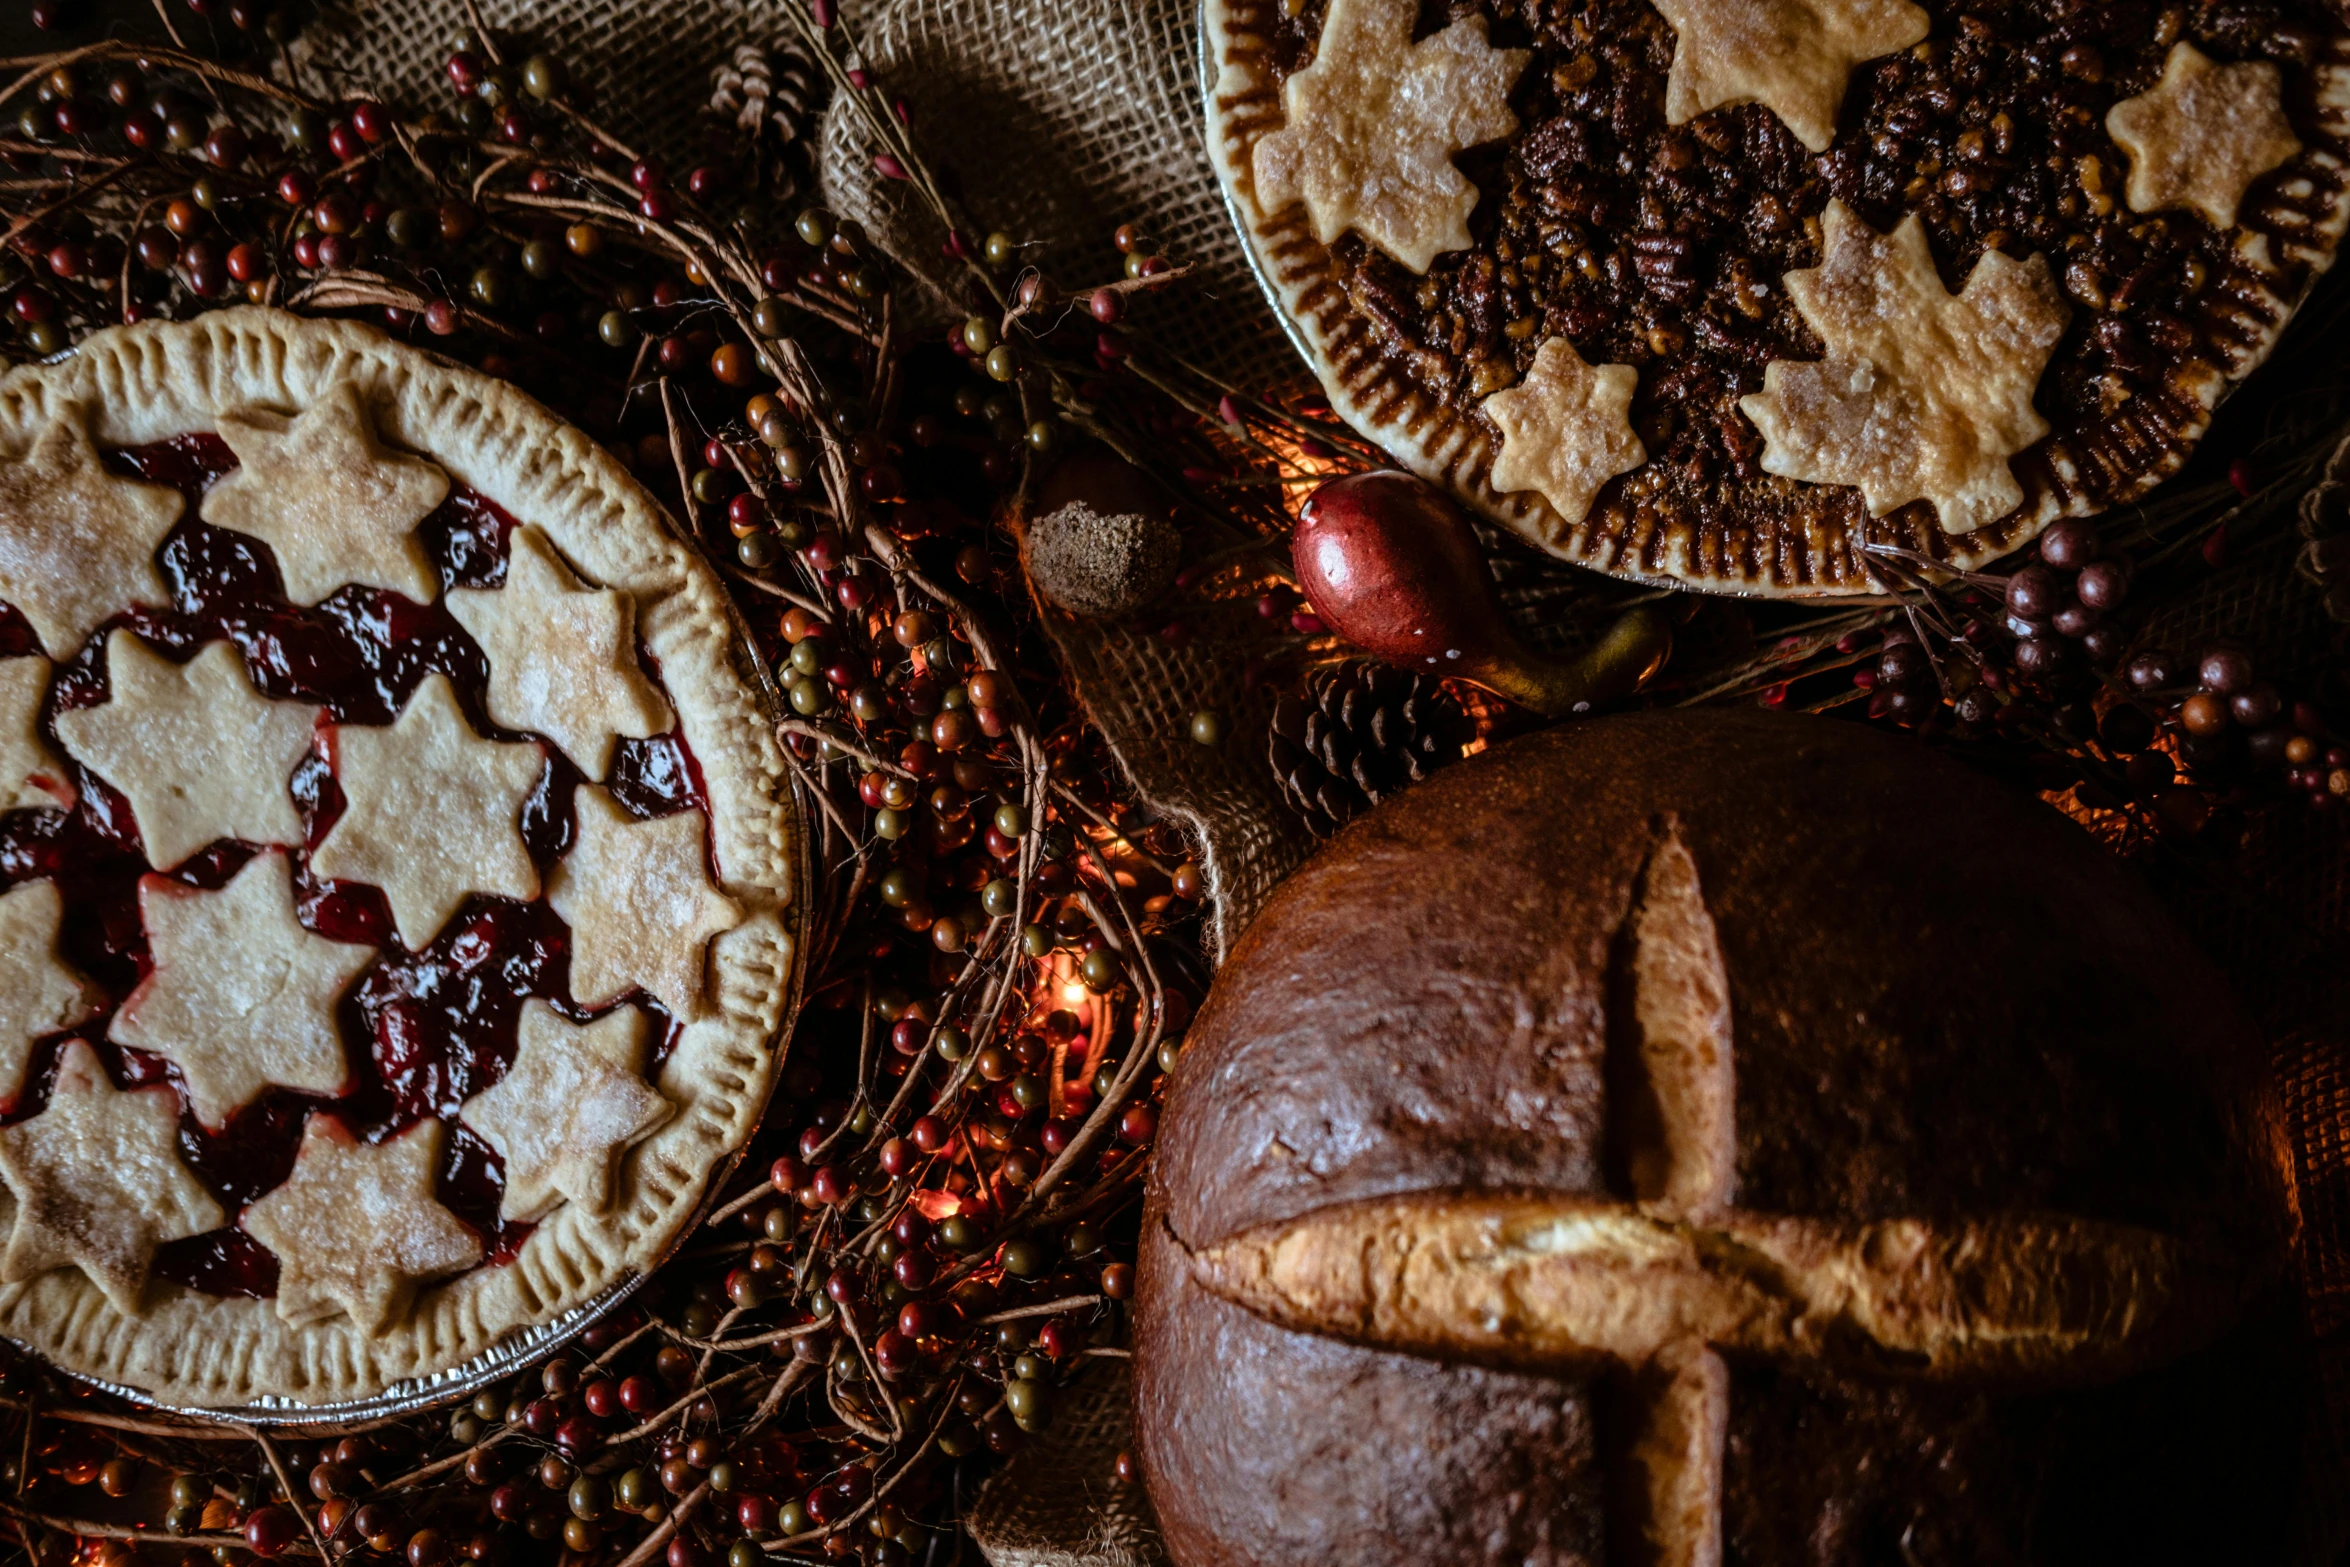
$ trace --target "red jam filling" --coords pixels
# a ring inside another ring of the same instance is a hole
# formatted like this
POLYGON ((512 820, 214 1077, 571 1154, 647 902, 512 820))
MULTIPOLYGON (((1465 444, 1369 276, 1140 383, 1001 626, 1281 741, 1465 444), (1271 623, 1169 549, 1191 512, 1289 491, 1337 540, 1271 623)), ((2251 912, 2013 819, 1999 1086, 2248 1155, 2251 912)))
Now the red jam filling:
MULTIPOLYGON (((72 760, 54 733, 53 714, 107 700, 102 650, 107 631, 126 626, 175 659, 223 637, 239 647, 249 676, 267 696, 319 705, 336 722, 389 724, 427 673, 447 675, 476 731, 494 739, 537 739, 496 728, 483 711, 486 659, 445 607, 353 585, 311 608, 288 603, 267 545, 200 521, 200 497, 237 459, 217 436, 198 434, 104 454, 111 470, 183 491, 187 510, 157 555, 172 603, 127 609, 57 668, 42 731, 73 771, 80 798, 73 811, 29 810, 0 815, 0 890, 43 876, 56 882, 67 906, 60 940, 68 959, 107 995, 108 1011, 73 1033, 92 1043, 118 1087, 179 1082, 177 1069, 161 1057, 106 1042, 108 1018, 151 968, 135 894, 149 870, 127 800, 72 760)), ((476 896, 423 951, 409 953, 396 939, 383 895, 372 886, 315 881, 299 856, 295 884, 303 921, 324 936, 376 946, 381 954, 340 1003, 340 1025, 352 1070, 347 1093, 330 1099, 269 1089, 213 1136, 183 1109, 180 1139, 184 1161, 233 1214, 289 1175, 307 1113, 325 1107, 367 1142, 379 1142, 433 1116, 449 1123, 437 1197, 481 1235, 491 1264, 511 1259, 533 1226, 501 1223, 502 1160, 455 1117, 464 1099, 494 1084, 512 1061, 523 1002, 540 998, 576 1021, 591 1015, 569 1001, 569 930, 545 903, 476 896)), ((503 582, 513 518, 483 496, 459 485, 417 530, 446 587, 496 588, 503 582)), ((624 809, 642 818, 707 807, 698 765, 680 733, 619 742, 607 786, 624 809)), ((268 1297, 276 1292, 277 1259, 235 1225, 159 1248, 155 1275, 213 1295, 268 1297)), ((547 763, 520 823, 526 846, 543 873, 570 846, 578 771, 544 740, 547 763)), ((313 849, 344 809, 344 797, 321 751, 296 768, 290 787, 313 849)), ((166 873, 198 889, 222 887, 259 846, 219 842, 166 873)), ((46 1106, 62 1036, 36 1050, 23 1095, 0 1114, 0 1122, 22 1121, 46 1106)), ((0 657, 40 651, 20 612, 0 602, 0 657)), ((655 1076, 681 1031, 656 1000, 631 997, 661 1024, 648 1073, 655 1076)))

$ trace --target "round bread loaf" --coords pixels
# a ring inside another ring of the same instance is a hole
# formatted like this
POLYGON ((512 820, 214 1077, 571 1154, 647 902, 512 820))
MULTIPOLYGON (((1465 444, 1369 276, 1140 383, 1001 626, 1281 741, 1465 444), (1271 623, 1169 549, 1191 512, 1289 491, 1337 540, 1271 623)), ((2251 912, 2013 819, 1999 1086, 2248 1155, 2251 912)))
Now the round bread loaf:
POLYGON ((1148 1197, 1137 1303, 1137 1456, 1179 1567, 1921 1564, 2274 1561, 2299 1484, 2301 1328, 2289 1287, 2288 1157, 2254 1037, 2142 888, 2061 817, 1897 738, 1832 720, 1715 712, 1632 716, 1548 730, 1456 767, 1349 828, 1282 889, 1222 969, 1176 1073, 1148 1197))

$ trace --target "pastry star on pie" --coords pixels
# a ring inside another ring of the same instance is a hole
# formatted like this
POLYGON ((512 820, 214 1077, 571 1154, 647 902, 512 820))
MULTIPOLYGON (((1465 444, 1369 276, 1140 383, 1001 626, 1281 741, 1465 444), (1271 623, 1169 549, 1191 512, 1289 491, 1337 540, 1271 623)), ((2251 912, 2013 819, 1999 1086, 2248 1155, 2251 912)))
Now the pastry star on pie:
POLYGON ((600 1007, 639 987, 653 995, 680 1021, 693 1021, 705 1012, 706 950, 711 938, 741 923, 742 908, 710 883, 703 816, 690 811, 644 821, 629 816, 603 788, 590 785, 577 790, 578 841, 549 877, 548 902, 573 928, 571 991, 582 1007, 600 1007))
POLYGON ((299 923, 288 856, 274 848, 253 857, 222 889, 208 893, 153 874, 141 880, 138 895, 154 967, 117 1011, 107 1036, 116 1043, 160 1054, 179 1066, 197 1119, 216 1132, 267 1086, 280 1086, 311 1094, 342 1093, 351 1074, 336 1025, 336 1008, 353 979, 377 957, 374 947, 328 940, 299 923))
POLYGON ((179 491, 115 476, 104 469, 86 431, 82 408, 68 405, 38 437, 22 460, 0 460, 0 598, 22 611, 52 658, 70 658, 104 620, 134 604, 167 605, 171 600, 154 555, 181 517, 185 500, 179 491))
POLYGON ((1638 378, 1635 369, 1622 365, 1589 366, 1564 337, 1546 341, 1524 383, 1487 397, 1481 408, 1502 433, 1502 452, 1493 465, 1494 485, 1502 491, 1539 490, 1567 522, 1580 522, 1587 514, 1596 493, 1610 478, 1641 466, 1647 455, 1627 416, 1638 378))
POLYGON ((1419 8, 1410 0, 1331 0, 1314 63, 1290 78, 1285 91, 1286 128, 1260 141, 1253 159, 1257 202, 1268 214, 1302 201, 1325 245, 1351 227, 1416 273, 1425 273, 1436 255, 1469 245, 1468 217, 1478 201, 1477 190, 1452 162, 1455 153, 1511 133, 1518 123, 1506 97, 1529 55, 1525 51, 1490 48, 1482 16, 1470 15, 1415 43, 1411 37, 1419 8))
POLYGON ((289 776, 311 747, 318 710, 298 703, 274 701, 254 690, 237 649, 225 640, 208 643, 186 664, 173 664, 128 630, 117 630, 107 639, 108 703, 57 714, 56 731, 74 756, 128 797, 150 864, 167 870, 220 838, 298 847, 304 827, 289 790, 289 776))
POLYGON ((2239 203, 2253 181, 2292 158, 2302 147, 2281 106, 2282 77, 2276 65, 2263 61, 2219 65, 2183 40, 2172 46, 2159 81, 2149 92, 2115 103, 2106 116, 2107 130, 2129 158, 2128 203, 2139 214, 2175 207, 2193 208, 2221 230, 2233 228, 2239 203))
POLYGON ((639 667, 635 644, 633 599, 621 592, 593 590, 580 581, 537 528, 514 529, 506 581, 499 590, 459 589, 447 594, 448 608, 488 655, 490 674, 485 703, 489 718, 506 729, 546 734, 592 780, 606 777, 616 737, 644 738, 664 732, 672 722, 669 707, 639 667))
POLYGON ((274 1310, 287 1323, 303 1324, 346 1312, 367 1335, 379 1334, 405 1314, 419 1283, 478 1264, 483 1254, 480 1239, 433 1196, 446 1126, 432 1118, 379 1145, 362 1144, 332 1115, 316 1111, 309 1117, 290 1177, 246 1209, 242 1227, 277 1256, 281 1269, 274 1310))
POLYGON ((1834 140, 1840 105, 1853 67, 1916 44, 1928 36, 1929 13, 1906 0, 1657 0, 1657 8, 1674 27, 1677 39, 1666 94, 1667 120, 1676 126, 1724 105, 1757 102, 1770 109, 1812 153, 1825 152, 1834 140))
POLYGON ((1857 486, 1872 517, 1919 498, 1930 500, 1945 533, 1966 534, 2014 509, 2023 496, 2007 460, 2045 434, 2049 426, 2033 405, 2034 388, 2070 317, 2041 255, 2019 263, 1994 250, 1982 256, 1955 297, 1943 288, 1920 221, 1909 216, 1888 236, 1878 235, 1838 200, 1826 208, 1823 264, 1787 274, 1786 285, 1803 318, 1828 346, 1825 359, 1812 363, 1775 360, 1766 365, 1763 390, 1738 402, 1765 437, 1764 470, 1813 483, 1857 486))
POLYGON ((114 1089, 90 1045, 75 1039, 63 1046, 49 1104, 40 1114, 0 1131, 0 1176, 16 1202, 15 1223, 0 1263, 0 1281, 20 1284, 54 1268, 78 1265, 117 1310, 131 1317, 140 1314, 155 1250, 162 1243, 218 1229, 227 1219, 220 1205, 187 1170, 178 1153, 179 1115, 176 1097, 166 1085, 126 1091, 114 1089))
POLYGON ((504 1161, 506 1186, 499 1214, 504 1222, 535 1221, 567 1199, 599 1212, 609 1207, 619 1156, 669 1120, 675 1108, 643 1080, 651 1020, 638 1008, 626 1007, 583 1027, 566 1020, 535 998, 524 1005, 515 1060, 498 1084, 464 1102, 459 1118, 495 1147, 504 1161))
POLYGON ((449 494, 449 477, 436 465, 389 449, 378 439, 356 387, 345 381, 313 406, 290 419, 258 409, 219 418, 219 433, 239 459, 240 467, 214 485, 201 504, 204 521, 261 539, 273 549, 287 595, 298 604, 316 604, 350 582, 395 592, 425 604, 440 591, 440 577, 414 530, 449 494))
POLYGON ((467 723, 448 678, 435 672, 425 678, 391 727, 340 725, 332 731, 334 770, 347 806, 311 858, 317 876, 372 884, 384 891, 403 944, 421 950, 470 896, 477 893, 527 900, 539 896, 540 878, 520 833, 520 815, 545 766, 540 748, 533 744, 483 740, 467 723))
POLYGON ((0 659, 0 812, 23 809, 71 809, 79 795, 70 773, 39 730, 39 716, 49 688, 52 665, 38 654, 0 659))
POLYGON ((0 895, 0 1104, 14 1104, 22 1095, 35 1041, 85 1022, 98 1011, 96 993, 64 957, 58 944, 64 902, 54 882, 42 880, 22 884, 0 895))

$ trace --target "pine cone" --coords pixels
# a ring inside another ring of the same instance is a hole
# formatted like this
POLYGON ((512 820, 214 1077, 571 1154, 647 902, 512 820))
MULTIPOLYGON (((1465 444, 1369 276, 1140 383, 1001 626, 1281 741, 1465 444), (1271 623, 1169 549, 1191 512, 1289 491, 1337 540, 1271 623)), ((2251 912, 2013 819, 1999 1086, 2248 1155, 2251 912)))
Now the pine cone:
POLYGON ((1310 673, 1301 692, 1283 694, 1276 704, 1269 735, 1270 760, 1284 796, 1317 836, 1327 836, 1363 811, 1458 759, 1476 731, 1466 712, 1432 677, 1368 660, 1355 660, 1310 673))
POLYGON ((714 72, 709 114, 742 137, 763 166, 773 163, 777 188, 768 193, 773 199, 786 200, 807 182, 813 166, 813 140, 829 94, 828 85, 804 44, 785 40, 770 48, 750 43, 738 45, 729 61, 714 72))

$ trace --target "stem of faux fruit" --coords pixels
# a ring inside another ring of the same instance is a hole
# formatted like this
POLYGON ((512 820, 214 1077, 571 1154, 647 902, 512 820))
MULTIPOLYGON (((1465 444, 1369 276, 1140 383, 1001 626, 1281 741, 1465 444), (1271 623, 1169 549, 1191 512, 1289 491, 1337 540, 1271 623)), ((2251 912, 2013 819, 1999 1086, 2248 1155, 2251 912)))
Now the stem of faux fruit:
POLYGON ((1473 682, 1542 716, 1559 717, 1592 709, 1634 693, 1663 663, 1672 645, 1669 619, 1654 605, 1639 605, 1622 614, 1592 647, 1572 660, 1556 660, 1527 649, 1512 633, 1468 521, 1451 500, 1409 473, 1384 471, 1341 478, 1319 487, 1302 507, 1292 546, 1297 577, 1316 614, 1340 636, 1382 659, 1473 682))

